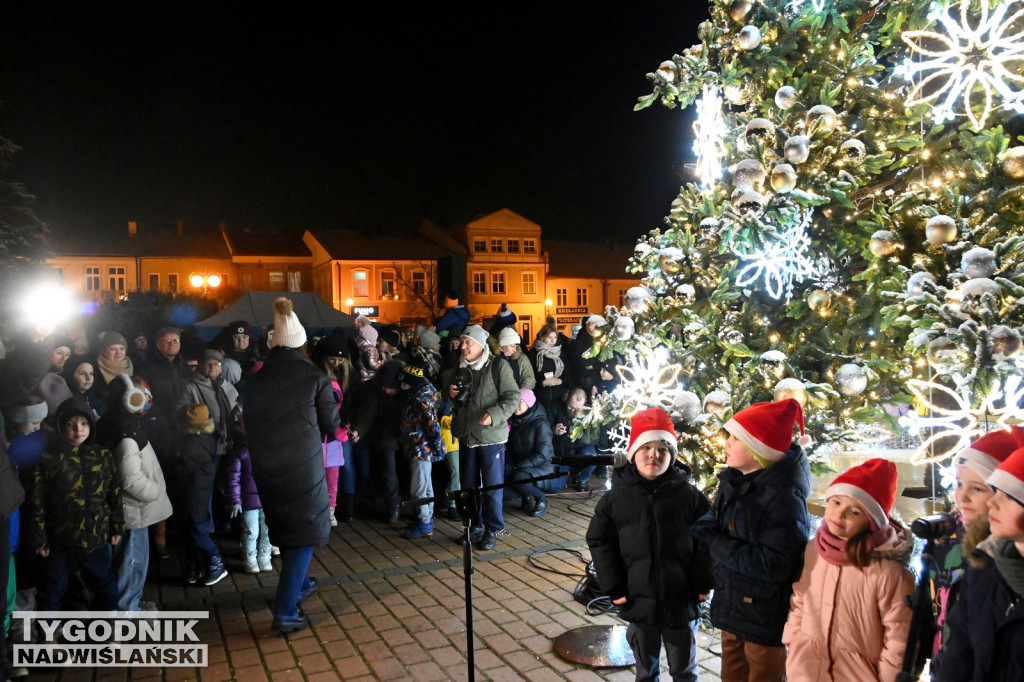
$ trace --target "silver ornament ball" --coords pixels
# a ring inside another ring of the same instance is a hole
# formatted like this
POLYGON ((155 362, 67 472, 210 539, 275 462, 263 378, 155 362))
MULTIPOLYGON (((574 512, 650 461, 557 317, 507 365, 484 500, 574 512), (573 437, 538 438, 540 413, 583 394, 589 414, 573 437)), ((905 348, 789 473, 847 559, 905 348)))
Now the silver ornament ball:
POLYGON ((767 202, 766 198, 758 192, 751 190, 747 190, 734 197, 731 204, 744 216, 759 217, 763 212, 766 206, 767 202))
POLYGON ((762 186, 766 177, 766 172, 761 162, 755 159, 745 159, 736 164, 733 174, 733 183, 736 188, 747 190, 757 190, 762 186))
POLYGON ((763 144, 766 142, 774 146, 775 126, 770 120, 763 118, 754 118, 747 123, 745 127, 745 138, 748 144, 753 144, 756 142, 763 144))
POLYGON ((935 371, 941 374, 947 374, 961 368, 968 358, 967 352, 946 336, 939 336, 929 343, 926 353, 927 362, 935 371))
POLYGON ((810 151, 810 140, 808 136, 799 135, 793 136, 787 139, 784 145, 784 154, 787 160, 793 164, 800 164, 804 162, 808 159, 810 151))
POLYGON ((777 383, 773 391, 773 398, 776 402, 788 399, 795 399, 802 407, 806 407, 808 396, 805 385, 800 380, 791 377, 783 379, 777 383))
POLYGON ((948 216, 939 214, 931 218, 926 222, 925 231, 926 240, 931 244, 937 246, 952 242, 957 238, 958 230, 955 220, 948 216))
POLYGON ((718 232, 721 224, 719 219, 714 217, 706 217, 699 224, 701 231, 707 234, 713 234, 718 232))
POLYGON ((858 165, 862 163, 866 156, 866 149, 864 143, 858 139, 850 139, 842 143, 839 150, 841 158, 847 163, 853 165, 858 165))
POLYGON ((784 110, 789 110, 798 103, 798 93, 796 89, 791 86, 782 86, 775 92, 774 100, 777 106, 784 110))
POLYGON ((735 345, 744 342, 744 337, 742 332, 735 328, 729 327, 723 327, 719 332, 718 336, 724 342, 735 345))
POLYGON ((692 344, 698 342, 704 334, 705 328, 700 322, 690 322, 682 329, 687 342, 692 344))
POLYGON ((731 399, 728 392, 720 390, 716 390, 708 393, 703 402, 703 410, 707 413, 722 417, 731 406, 731 399))
POLYGON ((749 51, 758 47, 761 42, 761 33, 757 26, 749 25, 741 29, 737 35, 735 41, 736 46, 740 49, 749 51))
POLYGON ((836 128, 839 122, 838 116, 833 108, 826 105, 819 104, 812 107, 807 111, 805 122, 806 129, 811 132, 812 126, 816 125, 818 130, 825 132, 831 132, 836 128))
POLYGON ((674 400, 673 408, 681 420, 688 423, 694 422, 701 413, 701 401, 698 395, 690 391, 681 391, 674 400))
POLYGON ((993 352, 993 356, 998 360, 1002 360, 1016 355, 1021 351, 1022 345, 1022 340, 1020 334, 1016 330, 1005 325, 996 325, 992 327, 991 336, 991 340, 993 352))
POLYGON ((644 260, 650 255, 652 248, 649 244, 642 242, 636 245, 634 249, 634 258, 637 260, 644 260))
POLYGON ((879 230, 872 234, 869 243, 869 249, 874 256, 880 258, 888 256, 895 252, 898 247, 899 243, 897 236, 892 232, 888 230, 879 230))
POLYGON ((998 298, 1003 288, 996 282, 988 278, 975 278, 967 281, 960 287, 959 292, 953 293, 954 296, 958 294, 960 299, 960 311, 970 314, 978 314, 982 306, 983 297, 987 294, 997 298, 994 302, 997 311, 999 303, 998 298))
POLYGON ((774 350, 770 350, 761 354, 760 358, 760 367, 763 373, 767 376, 772 376, 777 379, 784 378, 787 370, 786 366, 787 358, 785 354, 780 351, 774 350))
POLYGON ((628 340, 633 337, 635 330, 635 323, 631 318, 625 315, 620 315, 616 320, 613 326, 613 332, 617 339, 624 341, 628 340))
POLYGON ((835 372, 835 383, 837 388, 842 395, 849 397, 860 395, 867 388, 868 378, 864 368, 854 363, 845 363, 835 372))
POLYGON ((925 282, 930 282, 933 287, 936 283, 935 277, 930 272, 920 271, 914 273, 907 279, 907 296, 919 296, 925 292, 925 282))
POLYGON ((658 73, 668 82, 671 83, 675 81, 677 76, 677 69, 675 64, 672 60, 667 60, 662 62, 658 69, 658 73))
POLYGON ((695 288, 690 283, 684 283, 676 287, 675 292, 676 296, 682 303, 687 304, 692 303, 696 296, 695 288))
POLYGON ((684 256, 682 250, 676 247, 667 247, 662 249, 658 259, 659 266, 664 273, 669 274, 677 274, 682 268, 682 263, 684 256))
POLYGON ((996 257, 994 251, 983 247, 975 247, 966 252, 963 257, 961 263, 961 270, 963 274, 970 278, 989 278, 995 273, 997 268, 996 257))
POLYGON ((628 289, 624 297, 624 306, 627 311, 634 313, 641 313, 646 311, 651 302, 653 302, 655 297, 652 291, 646 287, 640 286, 635 286, 628 289))

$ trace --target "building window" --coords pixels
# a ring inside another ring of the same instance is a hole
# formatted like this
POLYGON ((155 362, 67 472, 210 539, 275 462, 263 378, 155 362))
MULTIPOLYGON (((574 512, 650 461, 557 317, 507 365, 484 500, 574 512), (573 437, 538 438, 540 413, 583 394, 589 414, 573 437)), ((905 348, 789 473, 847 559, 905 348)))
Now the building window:
POLYGON ((392 271, 382 271, 380 276, 381 294, 381 298, 394 298, 396 290, 395 285, 395 273, 392 271))
POLYGON ((493 272, 491 275, 491 294, 505 294, 506 291, 505 286, 505 272, 493 272))
POLYGON ((473 288, 473 294, 487 294, 487 276, 485 272, 475 272, 472 274, 473 288))
POLYGON ((507 249, 509 254, 520 254, 520 243, 518 239, 508 239, 507 244, 507 249))
POLYGON ((149 290, 154 291, 159 291, 160 287, 160 278, 159 274, 149 274, 149 290))
POLYGON ((367 275, 367 271, 353 271, 353 297, 368 297, 367 275))
POLYGON ((297 271, 290 271, 287 273, 288 283, 288 291, 297 292, 301 291, 301 272, 297 271))
POLYGON ((536 288, 536 284, 535 273, 531 271, 524 271, 522 274, 522 292, 524 295, 537 293, 536 288))
POLYGON ((269 288, 272 290, 285 290, 285 273, 282 271, 269 271, 268 275, 269 277, 269 288))
POLYGON ((536 240, 532 239, 523 239, 523 254, 537 254, 537 249, 536 240))
POLYGON ((499 238, 492 238, 490 241, 490 253, 504 253, 504 247, 503 240, 499 238))
POLYGON ((172 293, 177 293, 179 289, 178 278, 178 273, 172 273, 168 275, 168 290, 172 293))
POLYGON ((108 267, 108 273, 109 289, 112 291, 117 291, 121 292, 125 291, 125 267, 108 267))
POLYGON ((621 310, 625 305, 625 298, 627 290, 621 289, 620 288, 619 292, 619 301, 618 306, 621 310))
POLYGON ((487 253, 487 244, 485 239, 473 239, 473 253, 487 253))
POLYGON ((588 290, 585 288, 577 288, 577 306, 583 307, 589 305, 588 300, 588 290))
POLYGON ((566 307, 568 304, 568 298, 567 289, 563 288, 557 288, 556 291, 556 305, 559 307, 566 307))
POLYGON ((100 267, 86 267, 85 269, 86 291, 100 291, 100 267))
POLYGON ((426 295, 426 273, 423 271, 414 271, 412 274, 412 290, 415 295, 426 295))

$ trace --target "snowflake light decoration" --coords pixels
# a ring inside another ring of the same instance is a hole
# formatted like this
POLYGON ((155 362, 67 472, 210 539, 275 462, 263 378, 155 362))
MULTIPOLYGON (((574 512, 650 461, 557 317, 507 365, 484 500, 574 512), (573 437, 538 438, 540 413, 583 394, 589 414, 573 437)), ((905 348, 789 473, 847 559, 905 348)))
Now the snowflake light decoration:
POLYGON ((763 279, 767 291, 773 298, 778 299, 784 294, 788 302, 792 296, 794 282, 799 282, 814 275, 816 271, 815 263, 808 255, 811 241, 806 228, 810 223, 812 211, 807 211, 802 221, 784 230, 781 234, 775 235, 762 251, 750 253, 736 252, 737 257, 748 264, 740 268, 736 282, 737 286, 744 287, 763 279))
POLYGON ((702 189, 710 188, 722 175, 722 157, 726 154, 724 139, 728 131, 722 111, 722 100, 717 87, 705 85, 701 96, 696 103, 698 117, 693 126, 695 137, 693 148, 697 160, 696 170, 702 189))
POLYGON ((661 407, 666 410, 670 410, 681 390, 678 378, 682 368, 681 364, 668 364, 668 350, 663 345, 648 354, 633 354, 628 364, 616 366, 616 370, 620 378, 620 383, 613 393, 622 400, 622 406, 618 416, 624 419, 630 419, 637 411, 651 407, 661 407))
POLYGON ((910 107, 926 102, 934 103, 933 116, 939 122, 953 119, 953 107, 962 99, 962 108, 976 131, 983 128, 992 110, 994 93, 1003 99, 1002 106, 1024 114, 1024 31, 1019 22, 1024 18, 1024 4, 1019 0, 1009 0, 990 12, 987 0, 982 1, 976 18, 972 16, 970 0, 961 0, 950 5, 938 3, 928 16, 944 29, 944 34, 934 30, 905 31, 901 37, 912 51, 931 58, 917 63, 909 57, 893 72, 910 80, 916 74, 928 72, 909 94, 906 105, 910 107), (955 3, 960 5, 959 23, 948 11, 955 3))
POLYGON ((961 378, 955 378, 956 390, 934 382, 913 379, 907 380, 907 387, 918 401, 927 409, 928 416, 922 416, 913 412, 897 420, 914 436, 920 435, 923 430, 930 430, 931 434, 912 455, 911 461, 916 464, 944 461, 978 437, 996 428, 1008 428, 1011 424, 1024 420, 1024 410, 1021 406, 1024 395, 1021 376, 1010 376, 1003 383, 996 382, 977 408, 973 408, 968 383, 961 378), (953 408, 939 406, 932 397, 939 393, 946 399, 941 402, 957 406, 953 408), (941 441, 954 443, 942 450, 935 450, 941 441))

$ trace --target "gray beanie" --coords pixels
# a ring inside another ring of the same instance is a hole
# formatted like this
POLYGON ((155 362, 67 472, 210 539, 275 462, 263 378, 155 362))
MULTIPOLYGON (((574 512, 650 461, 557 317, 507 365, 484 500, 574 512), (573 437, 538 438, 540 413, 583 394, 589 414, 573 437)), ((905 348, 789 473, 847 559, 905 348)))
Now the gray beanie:
POLYGON ((440 344, 441 340, 439 335, 420 325, 417 329, 417 334, 419 345, 425 348, 432 349, 440 344))
POLYGON ((488 342, 488 333, 479 325, 468 325, 463 331, 460 338, 469 338, 483 348, 487 348, 488 342))

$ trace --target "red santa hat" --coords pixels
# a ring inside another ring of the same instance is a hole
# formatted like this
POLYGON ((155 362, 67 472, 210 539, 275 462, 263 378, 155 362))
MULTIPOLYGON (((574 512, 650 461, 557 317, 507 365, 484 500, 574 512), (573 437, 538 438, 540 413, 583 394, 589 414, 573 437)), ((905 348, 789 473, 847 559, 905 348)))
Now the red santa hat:
POLYGON ((889 516, 895 501, 898 476, 896 466, 893 462, 880 458, 873 458, 841 474, 825 492, 825 499, 838 495, 850 497, 863 507, 869 516, 874 530, 887 528, 889 524, 889 516))
POLYGON ((773 463, 781 460, 792 444, 793 427, 798 425, 801 436, 797 442, 805 448, 811 444, 811 438, 805 434, 803 412, 799 402, 794 399, 789 398, 781 401, 757 403, 738 412, 724 426, 725 430, 740 440, 760 458, 773 463))
POLYGON ((1024 430, 1017 426, 1012 426, 1007 429, 1000 429, 984 435, 970 445, 959 451, 955 458, 955 462, 958 467, 965 467, 975 472, 984 480, 993 474, 998 466, 1003 462, 1016 450, 1024 446, 1024 430))
POLYGON ((999 464, 995 471, 987 478, 986 484, 1003 492, 1024 507, 1024 447, 1018 447, 1006 460, 999 464))
POLYGON ((652 441, 663 441, 668 444, 674 456, 678 451, 677 439, 672 421, 666 411, 657 407, 652 407, 635 413, 631 419, 630 439, 627 454, 630 460, 641 446, 652 441))

